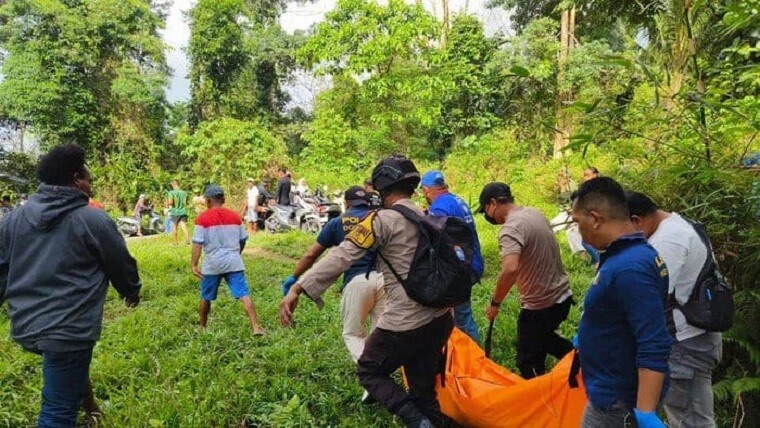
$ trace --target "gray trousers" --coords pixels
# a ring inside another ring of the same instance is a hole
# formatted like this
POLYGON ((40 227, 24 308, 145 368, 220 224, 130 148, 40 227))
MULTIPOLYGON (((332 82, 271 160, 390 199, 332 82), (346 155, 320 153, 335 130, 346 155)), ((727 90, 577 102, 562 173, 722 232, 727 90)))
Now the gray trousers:
POLYGON ((720 333, 706 333, 701 335, 675 343, 671 355, 669 363, 670 371, 670 387, 664 402, 669 428, 715 428, 712 382, 712 373, 722 356, 722 337, 720 333))
POLYGON ((589 402, 587 402, 582 419, 581 428, 632 428, 637 427, 635 416, 632 409, 628 408, 622 401, 618 401, 609 409, 603 410, 594 406, 589 402))

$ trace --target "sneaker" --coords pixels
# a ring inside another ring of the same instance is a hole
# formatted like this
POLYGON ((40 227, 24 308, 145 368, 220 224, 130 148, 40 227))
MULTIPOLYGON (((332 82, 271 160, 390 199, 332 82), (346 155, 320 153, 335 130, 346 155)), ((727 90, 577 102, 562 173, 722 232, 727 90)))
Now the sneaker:
POLYGON ((376 403, 376 400, 367 392, 369 391, 364 390, 362 395, 361 402, 363 404, 368 405, 376 403))

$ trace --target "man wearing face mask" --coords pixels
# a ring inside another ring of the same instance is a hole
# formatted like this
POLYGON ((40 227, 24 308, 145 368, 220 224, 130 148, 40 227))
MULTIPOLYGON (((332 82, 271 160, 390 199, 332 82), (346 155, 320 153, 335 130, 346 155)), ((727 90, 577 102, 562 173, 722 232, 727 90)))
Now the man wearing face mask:
POLYGON ((39 427, 75 427, 79 406, 83 405, 90 418, 100 411, 94 401, 89 380, 89 368, 95 343, 100 337, 104 307, 109 281, 129 308, 138 305, 141 286, 136 264, 115 224, 104 211, 88 206, 88 199, 92 194, 90 173, 85 163, 85 151, 75 144, 57 146, 39 160, 37 175, 42 184, 26 205, 15 210, 0 222, 0 305, 7 299, 11 324, 11 335, 24 349, 42 355, 42 405, 38 423, 39 427))
POLYGON ((487 317, 492 322, 498 314, 500 307, 513 285, 517 284, 520 297, 521 309, 517 324, 518 339, 517 354, 517 365, 523 378, 529 379, 546 373, 545 362, 548 353, 560 359, 573 349, 572 343, 555 332, 561 323, 566 320, 573 302, 571 289, 561 260, 559 247, 548 221, 541 212, 533 208, 516 205, 509 186, 503 183, 494 182, 486 185, 480 195, 478 212, 484 213, 487 221, 492 224, 501 224, 499 239, 502 260, 500 273, 490 305, 487 309, 487 317))

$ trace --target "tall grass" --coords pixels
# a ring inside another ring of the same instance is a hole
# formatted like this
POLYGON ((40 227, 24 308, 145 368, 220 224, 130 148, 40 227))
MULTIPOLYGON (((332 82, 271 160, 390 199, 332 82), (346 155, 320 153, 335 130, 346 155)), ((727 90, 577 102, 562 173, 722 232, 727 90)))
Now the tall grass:
MULTIPOLYGON (((169 238, 164 236, 130 241, 130 249, 138 261, 144 286, 142 303, 134 310, 125 308, 114 291, 109 291, 102 338, 95 349, 91 372, 95 393, 107 416, 106 426, 146 426, 157 427, 234 426, 245 422, 258 426, 365 426, 382 427, 395 425, 393 418, 379 407, 360 405, 361 389, 356 380, 355 368, 342 341, 337 286, 328 292, 325 308, 321 311, 304 298, 297 312, 295 329, 283 329, 277 325, 277 309, 281 298, 280 281, 291 273, 298 256, 313 242, 314 237, 297 233, 277 235, 258 234, 251 239, 245 259, 247 276, 259 315, 268 333, 264 338, 254 338, 240 305, 231 298, 224 285, 212 307, 208 329, 204 332, 197 327, 198 282, 189 271, 190 246, 172 246, 169 238)), ((41 358, 26 352, 10 340, 7 308, 0 310, 0 427, 34 424, 40 406, 41 358)), ((497 227, 478 222, 487 264, 487 275, 473 293, 473 307, 483 335, 486 327, 484 309, 490 297, 498 267, 497 227)), ((517 314, 520 308, 513 291, 497 321, 494 339, 494 359, 514 369, 517 314)), ((592 275, 592 268, 569 254, 563 237, 559 237, 576 296, 581 296, 592 275)), ((562 325, 562 333, 568 337, 574 333, 580 311, 577 305, 571 310, 570 321, 562 325)))

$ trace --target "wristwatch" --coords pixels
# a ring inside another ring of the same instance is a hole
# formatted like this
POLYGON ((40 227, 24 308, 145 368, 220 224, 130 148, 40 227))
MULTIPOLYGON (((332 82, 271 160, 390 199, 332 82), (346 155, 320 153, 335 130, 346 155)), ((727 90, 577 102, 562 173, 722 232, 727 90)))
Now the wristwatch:
POLYGON ((491 307, 494 307, 499 308, 501 306, 502 302, 497 302, 492 298, 490 302, 491 307))

